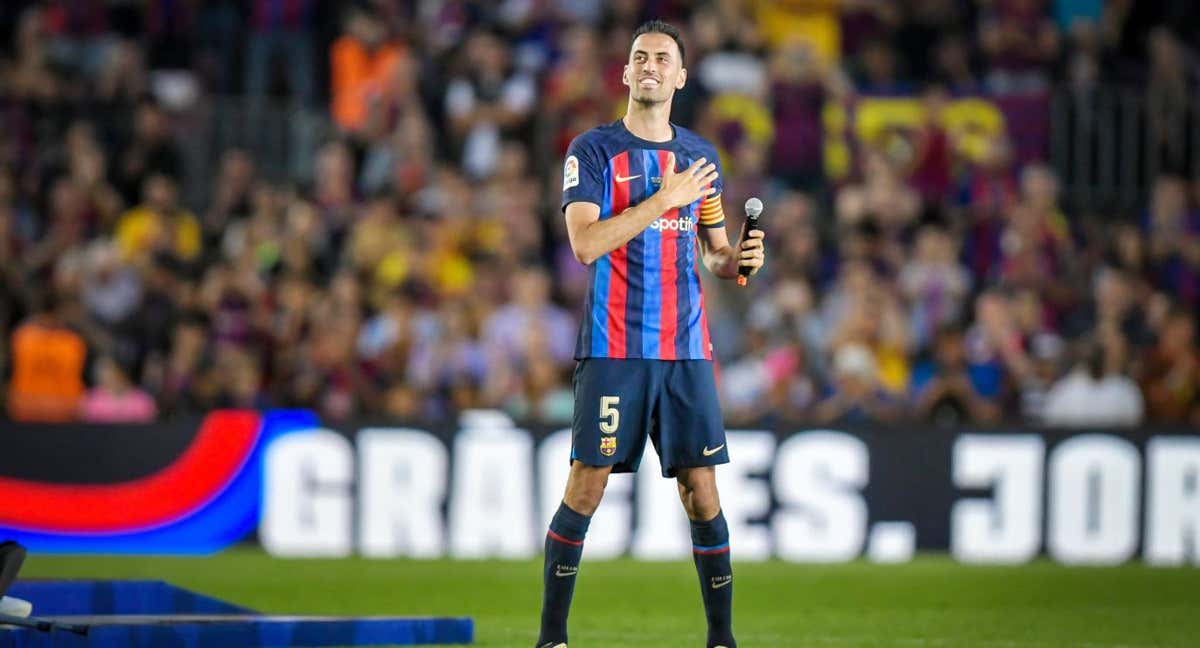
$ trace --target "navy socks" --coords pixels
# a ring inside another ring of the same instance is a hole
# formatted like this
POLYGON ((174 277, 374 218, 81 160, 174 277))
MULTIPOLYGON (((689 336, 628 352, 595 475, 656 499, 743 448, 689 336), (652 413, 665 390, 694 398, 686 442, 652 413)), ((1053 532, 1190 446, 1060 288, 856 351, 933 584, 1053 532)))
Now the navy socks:
POLYGON ((724 646, 728 648, 737 647, 732 632, 732 611, 733 579, 730 559, 728 527, 722 511, 716 517, 707 522, 691 521, 691 533, 693 544, 693 556, 699 578, 708 626, 707 647, 724 646))
POLYGON ((544 576, 544 590, 540 632, 537 645, 565 643, 567 639, 567 620, 585 537, 591 517, 576 513, 563 502, 551 522, 545 541, 544 576))
MULTIPOLYGON (((551 523, 545 540, 544 587, 541 626, 537 647, 567 642, 567 620, 590 517, 575 512, 564 504, 560 505, 551 523)), ((730 560, 728 527, 722 512, 707 522, 691 521, 694 560, 698 574, 708 627, 707 647, 737 648, 732 631, 732 572, 730 560)))

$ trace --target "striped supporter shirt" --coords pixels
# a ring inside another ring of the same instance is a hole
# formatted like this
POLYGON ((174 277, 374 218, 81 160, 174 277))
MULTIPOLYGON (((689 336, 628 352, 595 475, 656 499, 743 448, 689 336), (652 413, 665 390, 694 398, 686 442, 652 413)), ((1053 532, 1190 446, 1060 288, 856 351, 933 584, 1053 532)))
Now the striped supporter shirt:
MULTIPOLYGON (((721 206, 722 179, 717 177, 714 195, 678 209, 670 210, 627 243, 589 265, 589 286, 575 352, 576 358, 635 358, 669 360, 712 359, 712 353, 698 268, 697 227, 724 227, 724 215, 721 206)), ((659 188, 663 168, 671 151, 675 153, 677 172, 701 157, 720 166, 714 147, 692 131, 673 125, 674 138, 666 142, 652 142, 635 137, 619 120, 581 134, 570 144, 564 166, 563 208, 574 201, 588 202, 600 206, 600 219, 610 218, 650 197, 659 188)))

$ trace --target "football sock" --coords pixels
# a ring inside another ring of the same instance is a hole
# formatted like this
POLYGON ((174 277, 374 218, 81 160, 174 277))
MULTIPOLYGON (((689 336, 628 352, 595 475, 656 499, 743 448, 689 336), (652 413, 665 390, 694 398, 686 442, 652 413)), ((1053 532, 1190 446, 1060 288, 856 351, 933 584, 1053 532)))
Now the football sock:
POLYGON ((551 522, 545 541, 544 576, 544 591, 540 633, 537 646, 552 642, 567 642, 567 619, 583 548, 583 543, 591 518, 577 513, 562 502, 551 522))
POLYGON ((691 520, 691 533, 693 544, 693 556, 699 578, 708 626, 707 647, 722 646, 736 648, 736 643, 733 637, 731 611, 733 591, 728 528, 722 511, 707 522, 691 520))

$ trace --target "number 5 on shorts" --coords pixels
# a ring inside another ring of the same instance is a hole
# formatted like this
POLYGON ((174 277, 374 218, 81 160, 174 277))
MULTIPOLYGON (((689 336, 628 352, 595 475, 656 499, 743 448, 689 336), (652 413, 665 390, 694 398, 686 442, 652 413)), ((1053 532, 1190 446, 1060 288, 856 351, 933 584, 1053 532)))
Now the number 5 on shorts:
POLYGON ((619 424, 619 411, 616 407, 619 403, 619 396, 602 396, 600 399, 600 417, 601 421, 599 427, 601 432, 607 434, 612 434, 617 431, 619 424))

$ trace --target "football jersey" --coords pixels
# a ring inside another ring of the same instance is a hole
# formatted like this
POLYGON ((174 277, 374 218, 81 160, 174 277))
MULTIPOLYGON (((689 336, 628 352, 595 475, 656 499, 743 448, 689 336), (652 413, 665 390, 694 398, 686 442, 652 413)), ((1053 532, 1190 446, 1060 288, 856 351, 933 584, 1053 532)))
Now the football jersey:
MULTIPOLYGON (((636 358, 670 360, 712 359, 712 353, 698 268, 697 227, 724 227, 724 218, 720 200, 723 182, 718 174, 714 194, 689 205, 666 212, 630 241, 589 265, 589 285, 575 352, 577 358, 636 358)), ((662 171, 673 151, 678 173, 702 157, 720 166, 714 147, 692 131, 673 125, 674 138, 665 142, 653 142, 635 137, 620 120, 585 132, 570 143, 564 165, 562 209, 574 201, 590 202, 600 206, 600 220, 615 216, 655 194, 661 183, 662 171)))

